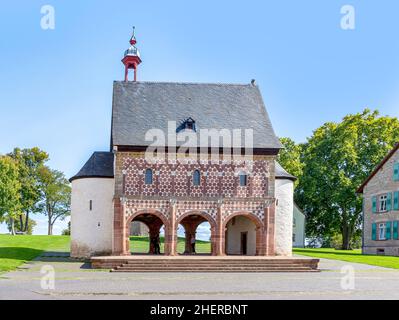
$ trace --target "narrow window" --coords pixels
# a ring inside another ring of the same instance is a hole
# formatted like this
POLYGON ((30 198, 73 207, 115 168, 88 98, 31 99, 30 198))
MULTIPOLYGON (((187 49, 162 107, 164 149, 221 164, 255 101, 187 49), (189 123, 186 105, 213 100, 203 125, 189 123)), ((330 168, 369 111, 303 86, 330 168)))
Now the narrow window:
POLYGON ((379 226, 379 240, 385 240, 385 235, 386 227, 385 223, 380 223, 379 226))
POLYGON ((193 185, 195 186, 199 186, 201 181, 200 182, 201 178, 201 175, 199 170, 195 170, 193 176, 193 185))
POLYGON ((246 174, 242 172, 242 173, 239 174, 240 184, 241 187, 247 186, 248 180, 247 174, 246 174))
POLYGON ((153 183, 153 171, 151 169, 147 169, 145 173, 145 184, 148 185, 152 185, 153 183))
POLYGON ((91 212, 93 207, 92 204, 92 200, 90 200, 89 203, 89 208, 91 212))
POLYGON ((380 197, 379 201, 380 207, 379 205, 380 212, 384 212, 387 211, 387 195, 383 195, 381 196, 380 197))

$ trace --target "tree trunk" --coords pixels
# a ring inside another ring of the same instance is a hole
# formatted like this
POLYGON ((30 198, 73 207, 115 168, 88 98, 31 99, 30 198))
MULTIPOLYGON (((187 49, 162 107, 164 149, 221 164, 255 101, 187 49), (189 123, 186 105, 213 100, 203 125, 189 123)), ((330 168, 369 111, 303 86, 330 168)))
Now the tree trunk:
POLYGON ((11 231, 11 235, 15 236, 15 230, 14 219, 12 218, 10 218, 11 231))
POLYGON ((50 220, 49 219, 48 226, 48 235, 52 235, 53 233, 53 226, 50 220))
POLYGON ((24 228, 24 224, 22 214, 20 214, 19 217, 19 223, 20 221, 19 230, 21 232, 23 232, 24 228))
POLYGON ((26 212, 25 225, 23 231, 27 233, 28 232, 29 222, 29 211, 26 212))
POLYGON ((351 250, 351 231, 349 226, 345 224, 342 229, 342 250, 351 250))

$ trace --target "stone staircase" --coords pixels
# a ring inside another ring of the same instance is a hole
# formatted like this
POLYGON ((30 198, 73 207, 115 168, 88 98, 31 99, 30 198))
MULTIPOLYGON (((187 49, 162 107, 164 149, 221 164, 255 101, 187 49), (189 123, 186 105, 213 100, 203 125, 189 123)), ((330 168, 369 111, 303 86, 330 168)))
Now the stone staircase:
POLYGON ((139 273, 160 272, 218 272, 254 273, 273 272, 318 272, 319 259, 283 258, 274 259, 272 258, 253 258, 249 259, 241 258, 218 258, 214 257, 210 258, 186 258, 180 257, 175 259, 165 258, 125 259, 121 258, 110 261, 106 259, 102 261, 92 259, 92 264, 93 268, 109 268, 113 272, 135 272, 139 273))

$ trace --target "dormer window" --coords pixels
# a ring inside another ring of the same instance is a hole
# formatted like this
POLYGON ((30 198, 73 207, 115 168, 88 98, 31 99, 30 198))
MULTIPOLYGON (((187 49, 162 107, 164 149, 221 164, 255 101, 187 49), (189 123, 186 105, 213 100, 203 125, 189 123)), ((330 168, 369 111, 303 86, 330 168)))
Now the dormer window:
POLYGON ((190 118, 187 119, 183 121, 177 129, 177 133, 184 130, 190 130, 196 132, 196 124, 195 120, 190 117, 190 118))

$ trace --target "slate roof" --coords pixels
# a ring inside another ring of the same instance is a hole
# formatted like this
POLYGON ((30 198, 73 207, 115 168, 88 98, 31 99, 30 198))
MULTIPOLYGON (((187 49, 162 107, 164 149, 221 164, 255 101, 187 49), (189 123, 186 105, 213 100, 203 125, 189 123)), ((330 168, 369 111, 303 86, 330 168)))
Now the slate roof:
POLYGON ((94 152, 93 154, 79 172, 74 176, 70 178, 70 182, 77 179, 86 178, 114 178, 114 154, 111 152, 94 152))
POLYGON ((378 172, 384 165, 399 149, 399 142, 397 143, 396 143, 394 147, 384 158, 376 167, 372 172, 357 190, 356 193, 362 194, 366 186, 370 181, 378 172))
POLYGON ((296 177, 290 174, 276 161, 275 164, 275 175, 276 179, 286 179, 294 181, 298 180, 297 179, 296 177))
POLYGON ((147 146, 152 143, 145 140, 145 133, 149 130, 154 128, 163 130, 166 134, 168 121, 176 121, 178 126, 180 122, 190 117, 195 120, 197 129, 254 129, 254 148, 281 149, 282 146, 275 134, 264 104, 259 88, 252 84, 214 84, 180 83, 142 82, 126 82, 114 81, 113 100, 111 146, 147 146))

